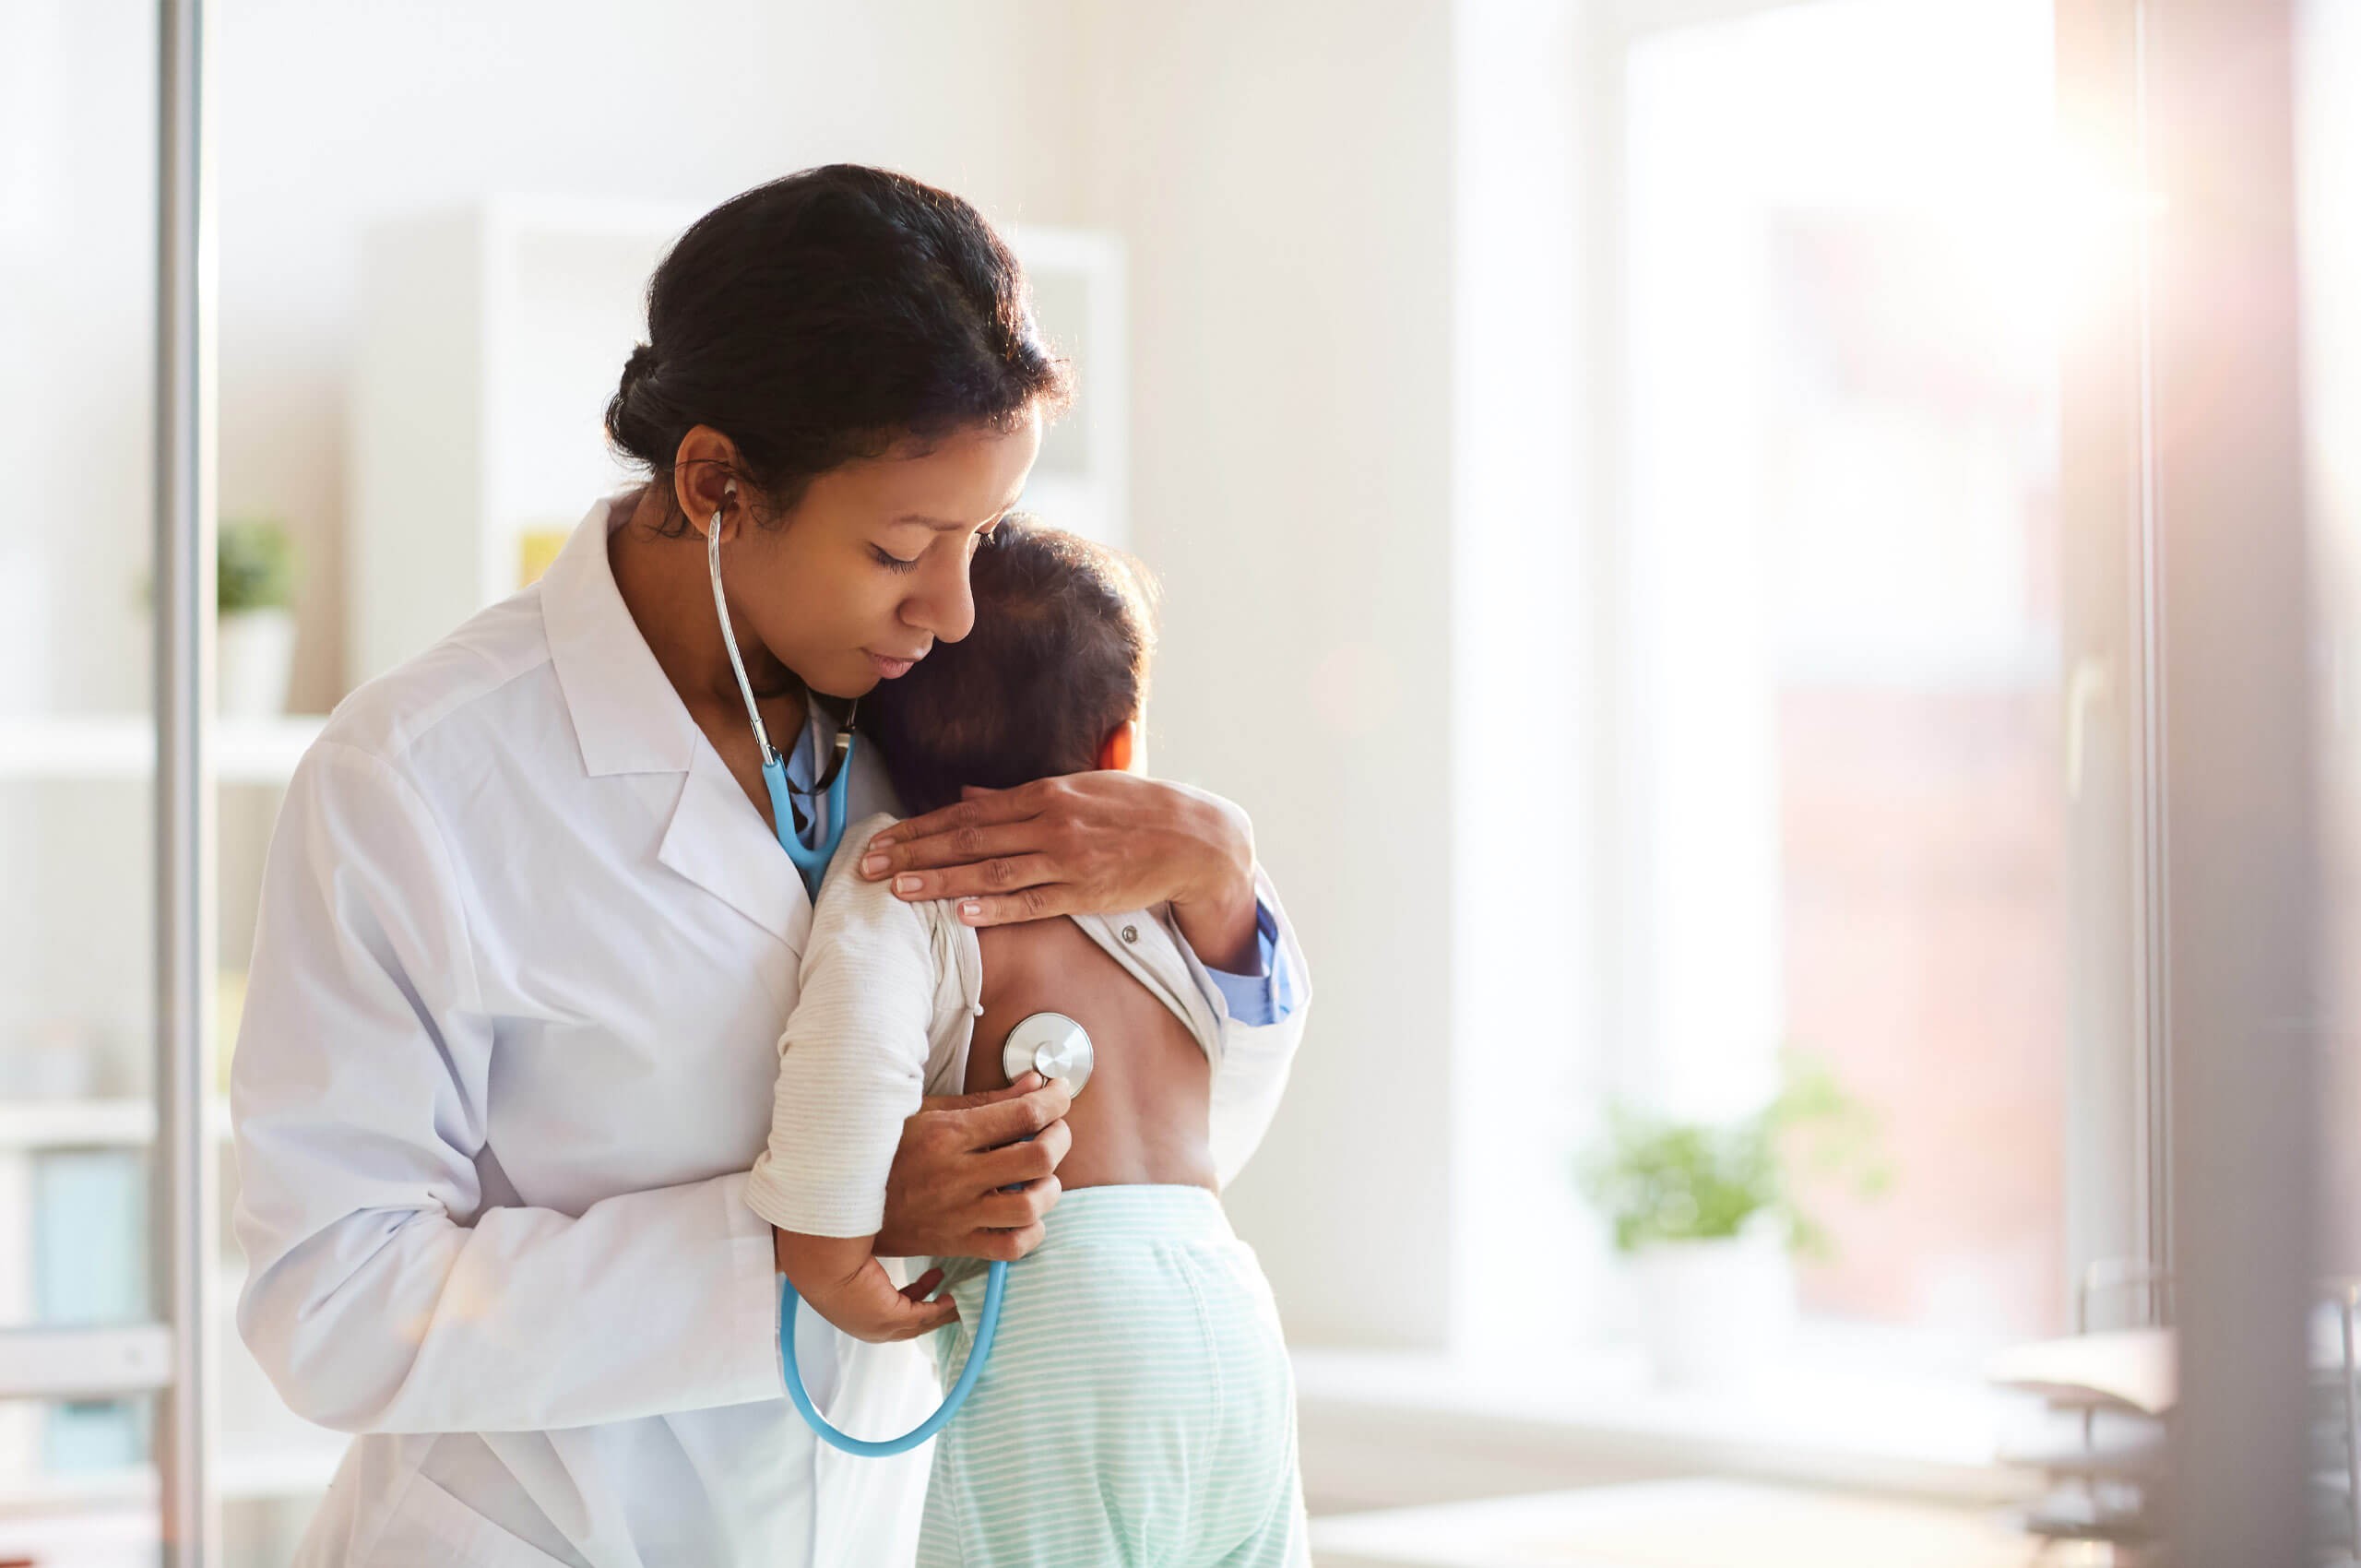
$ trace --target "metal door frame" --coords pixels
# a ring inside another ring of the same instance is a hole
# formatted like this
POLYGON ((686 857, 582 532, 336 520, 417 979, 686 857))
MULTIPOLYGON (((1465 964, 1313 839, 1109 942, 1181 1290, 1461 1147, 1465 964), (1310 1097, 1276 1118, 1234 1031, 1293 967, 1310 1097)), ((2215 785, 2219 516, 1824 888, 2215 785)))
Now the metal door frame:
POLYGON ((170 1568, 197 1568, 218 1557, 219 1509, 212 1479, 218 1381, 210 1332, 218 1246, 218 1166, 204 1123, 207 1040, 218 966, 211 678, 216 609, 214 231, 210 183, 207 178, 202 0, 160 0, 160 231, 157 365, 156 628, 156 1090, 159 1114, 153 1171, 157 1199, 160 1308, 171 1336, 170 1383, 159 1391, 155 1440, 163 1557, 170 1568))

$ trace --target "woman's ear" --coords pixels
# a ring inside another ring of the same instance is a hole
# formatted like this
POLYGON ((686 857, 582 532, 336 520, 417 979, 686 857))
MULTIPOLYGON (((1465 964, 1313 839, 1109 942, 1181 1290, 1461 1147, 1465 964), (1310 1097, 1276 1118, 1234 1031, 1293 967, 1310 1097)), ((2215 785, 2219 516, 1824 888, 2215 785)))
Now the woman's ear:
POLYGON ((1133 771, 1141 763, 1143 747, 1140 723, 1135 719, 1128 719, 1107 736, 1100 748, 1097 762, 1099 769, 1113 771, 1133 771))
POLYGON ((733 440, 708 426, 697 425, 685 434, 676 455, 673 477, 675 498, 694 531, 702 536, 716 511, 724 513, 723 540, 728 543, 744 520, 745 498, 735 480, 739 456, 733 440))

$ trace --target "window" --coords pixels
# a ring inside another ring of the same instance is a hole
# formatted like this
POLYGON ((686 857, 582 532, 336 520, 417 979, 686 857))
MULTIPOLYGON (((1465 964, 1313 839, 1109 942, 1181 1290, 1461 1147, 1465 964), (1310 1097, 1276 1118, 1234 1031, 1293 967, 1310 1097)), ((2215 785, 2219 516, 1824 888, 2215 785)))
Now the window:
POLYGON ((1619 529, 1627 766, 1622 984, 1632 1085, 1673 1111, 1728 1115, 1763 1096, 1783 1046, 1821 1061, 1880 1122, 1892 1184, 1874 1199, 1819 1193, 1835 1254, 1799 1276, 1808 1313, 1914 1328, 1965 1348, 2062 1330, 2066 1316, 2067 817, 2061 769, 2058 352, 2044 217, 2050 171, 2050 7, 2040 0, 1833 0, 1635 38, 1625 59, 1624 497, 1619 529))
MULTIPOLYGON (((1775 1091, 1785 1054, 1822 1065, 1874 1118, 1890 1182, 1881 1194, 1806 1183, 1833 1253, 1799 1262, 1793 1283, 1814 1343, 1836 1338, 1848 1360, 1966 1378, 1998 1344, 2067 1331, 2085 1266, 2147 1247, 2140 880, 2138 555, 2128 536, 2076 537, 2066 436, 2096 361, 2122 350, 2111 270, 2132 252, 2140 204, 2061 130, 2049 0, 1817 0, 1601 6, 1577 76, 1581 379, 1575 411, 1585 495, 1577 563, 1577 830, 1564 885, 1595 888, 1579 918, 1581 996, 1554 1040, 1573 1061, 1559 1147, 1580 1146, 1610 1100, 1703 1122, 1745 1114, 1775 1091)), ((1629 1309, 1584 1328, 1595 1347, 1630 1338, 1640 1319, 1629 1309)), ((2130 452, 2096 441, 2077 456, 2118 478, 2130 452)), ((1603 1253, 1595 1217, 1574 1226, 1603 1253)))

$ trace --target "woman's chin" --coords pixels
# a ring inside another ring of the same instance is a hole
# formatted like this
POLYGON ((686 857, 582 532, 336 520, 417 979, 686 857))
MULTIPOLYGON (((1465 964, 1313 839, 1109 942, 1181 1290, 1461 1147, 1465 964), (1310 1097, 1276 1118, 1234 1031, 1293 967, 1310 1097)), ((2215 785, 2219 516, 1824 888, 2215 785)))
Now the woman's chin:
POLYGON ((848 700, 865 696, 882 683, 882 676, 869 662, 865 655, 854 654, 851 659, 859 662, 849 668, 831 670, 822 678, 806 680, 812 689, 830 697, 848 700))

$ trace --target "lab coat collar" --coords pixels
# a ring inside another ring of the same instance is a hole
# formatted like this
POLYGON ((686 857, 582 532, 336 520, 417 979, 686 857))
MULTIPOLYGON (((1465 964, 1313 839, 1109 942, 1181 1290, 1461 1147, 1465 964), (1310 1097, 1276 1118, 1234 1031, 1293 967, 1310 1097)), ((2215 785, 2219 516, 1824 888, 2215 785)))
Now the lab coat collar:
POLYGON ((578 525, 542 579, 541 604, 552 661, 588 776, 666 772, 686 775, 657 856, 660 862, 712 893, 800 954, 811 922, 811 901, 790 862, 726 765, 703 737, 633 620, 611 575, 607 540, 636 493, 628 492, 599 501, 578 525))
POLYGON ((552 658, 587 773, 594 778, 622 773, 688 771, 697 750, 697 728, 635 624, 615 583, 608 553, 609 535, 635 493, 627 492, 599 500, 577 526, 542 578, 541 605, 552 658))

